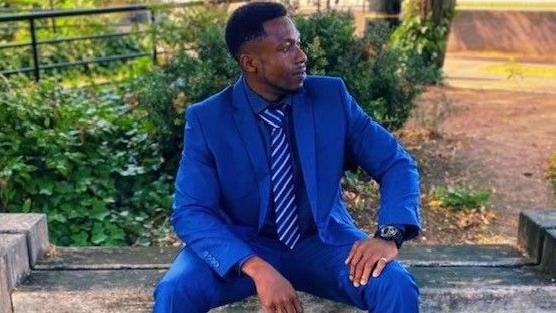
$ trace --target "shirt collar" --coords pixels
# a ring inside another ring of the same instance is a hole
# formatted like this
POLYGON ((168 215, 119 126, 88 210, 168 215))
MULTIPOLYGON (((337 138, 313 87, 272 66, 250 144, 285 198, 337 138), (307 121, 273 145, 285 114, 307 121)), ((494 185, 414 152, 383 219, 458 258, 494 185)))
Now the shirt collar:
POLYGON ((278 104, 284 104, 288 107, 291 103, 291 95, 287 95, 280 101, 276 103, 271 103, 259 95, 249 87, 244 77, 242 77, 245 92, 247 96, 250 105, 252 109, 255 114, 259 114, 270 106, 278 104))

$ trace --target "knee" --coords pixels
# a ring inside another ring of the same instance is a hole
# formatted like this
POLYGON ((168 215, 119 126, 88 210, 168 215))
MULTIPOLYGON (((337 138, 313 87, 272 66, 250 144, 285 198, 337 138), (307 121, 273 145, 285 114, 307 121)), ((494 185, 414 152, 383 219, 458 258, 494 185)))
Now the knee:
POLYGON ((378 291, 381 294, 388 294, 391 296, 400 296, 407 300, 412 299, 417 299, 419 295, 419 290, 417 284, 412 276, 397 260, 393 260, 385 266, 379 277, 371 278, 371 283, 374 279, 374 287, 372 291, 368 288, 367 292, 372 292, 374 293, 378 291))
POLYGON ((155 302, 168 301, 172 301, 172 300, 176 295, 177 289, 176 282, 166 279, 164 279, 164 278, 160 280, 156 286, 153 294, 155 302))
POLYGON ((412 313, 419 312, 419 292, 418 287, 413 277, 398 261, 394 260, 387 264, 379 276, 375 278, 371 278, 370 282, 365 289, 363 296, 365 300, 367 308, 372 312, 390 313, 399 312, 410 312, 412 313))
POLYGON ((204 285, 199 280, 195 278, 200 275, 187 275, 181 276, 167 275, 160 280, 156 287, 153 294, 154 298, 154 313, 165 313, 178 312, 196 313, 210 311, 210 302, 207 295, 200 289, 204 285))

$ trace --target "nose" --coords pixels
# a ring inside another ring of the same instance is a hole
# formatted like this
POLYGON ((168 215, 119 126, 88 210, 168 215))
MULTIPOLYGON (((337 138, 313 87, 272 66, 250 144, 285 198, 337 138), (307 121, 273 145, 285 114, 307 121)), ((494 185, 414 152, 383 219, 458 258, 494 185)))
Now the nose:
POLYGON ((308 62, 307 61, 307 56, 306 54, 301 47, 297 46, 297 51, 296 58, 295 60, 297 64, 304 63, 308 62))

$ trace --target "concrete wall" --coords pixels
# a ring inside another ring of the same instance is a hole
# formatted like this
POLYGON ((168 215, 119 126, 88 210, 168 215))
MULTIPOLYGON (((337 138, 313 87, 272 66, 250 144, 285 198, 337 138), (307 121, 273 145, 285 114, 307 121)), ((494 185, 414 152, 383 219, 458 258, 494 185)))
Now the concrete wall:
POLYGON ((514 56, 519 59, 556 62, 556 12, 552 11, 495 11, 466 10, 458 11, 453 22, 448 42, 448 51, 453 53, 484 54, 514 56))

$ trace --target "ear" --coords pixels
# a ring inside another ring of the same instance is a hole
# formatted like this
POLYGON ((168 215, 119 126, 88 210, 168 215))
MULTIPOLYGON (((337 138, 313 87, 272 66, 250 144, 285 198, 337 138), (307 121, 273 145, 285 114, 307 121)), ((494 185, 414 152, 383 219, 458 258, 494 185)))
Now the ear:
POLYGON ((245 53, 241 53, 239 56, 239 62, 240 66, 244 72, 252 73, 256 73, 258 68, 258 63, 256 59, 253 55, 245 53))

